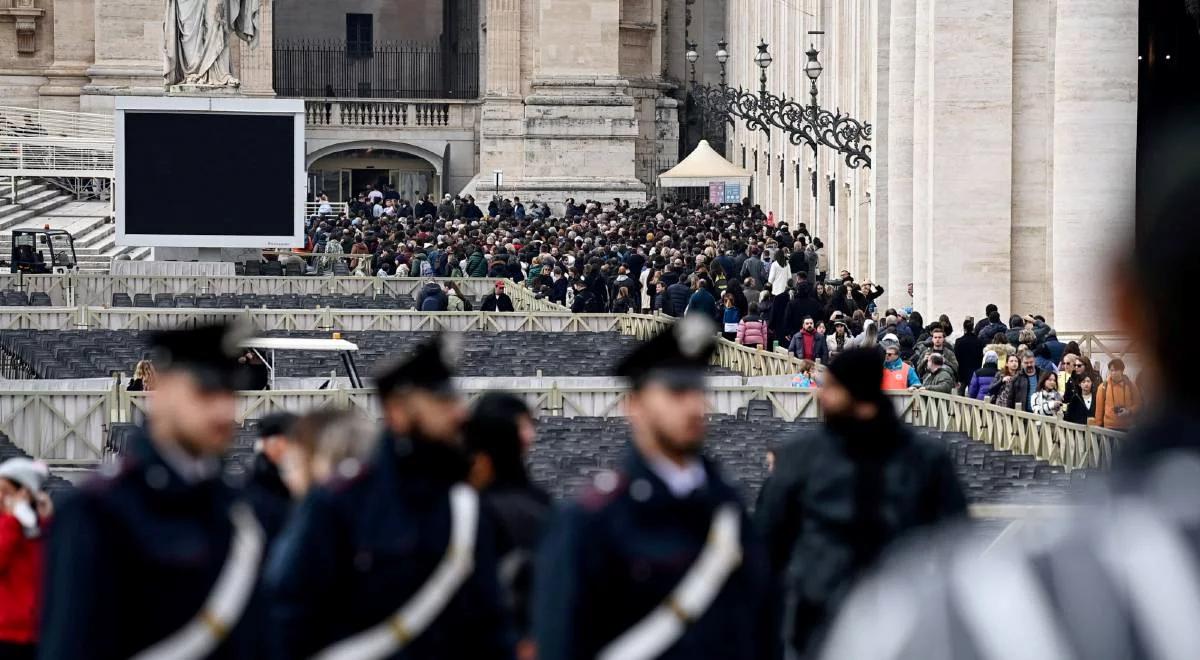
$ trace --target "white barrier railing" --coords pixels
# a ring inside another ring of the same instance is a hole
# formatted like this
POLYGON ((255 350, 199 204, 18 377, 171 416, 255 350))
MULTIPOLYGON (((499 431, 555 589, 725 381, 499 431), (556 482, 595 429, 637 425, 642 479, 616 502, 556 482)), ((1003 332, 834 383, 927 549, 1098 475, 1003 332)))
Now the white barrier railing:
MULTIPOLYGON (((0 290, 19 290, 27 293, 45 292, 55 306, 72 306, 77 305, 110 306, 113 293, 180 294, 212 294, 299 295, 322 294, 357 295, 415 295, 429 278, 394 278, 338 276, 272 276, 112 275, 96 273, 72 273, 64 275, 27 275, 0 273, 0 290)), ((496 278, 436 278, 440 282, 455 282, 465 296, 478 297, 492 293, 496 278)), ((511 282, 506 291, 520 310, 522 301, 534 301, 534 296, 521 286, 511 282)), ((536 299, 536 309, 567 312, 565 308, 536 299)))
POLYGON ((36 176, 113 178, 113 148, 114 138, 112 116, 106 115, 0 106, 0 176, 36 176))
POLYGON ((336 216, 340 214, 349 216, 349 205, 345 202, 305 202, 305 218, 320 215, 327 215, 336 216), (322 212, 323 207, 329 207, 323 214, 322 212))
MULTIPOLYGON (((998 449, 1033 456, 1067 469, 1108 468, 1124 433, 1067 423, 1059 419, 1015 411, 956 396, 921 391, 893 393, 890 397, 902 421, 949 432, 960 432, 998 449)), ((31 455, 50 460, 99 460, 107 423, 136 421, 146 410, 148 394, 125 392, 122 381, 114 379, 107 388, 84 382, 74 390, 42 390, 18 389, 0 382, 0 431, 31 455)), ((322 390, 283 390, 239 393, 238 420, 254 419, 283 410, 299 413, 327 406, 353 409, 374 418, 379 414, 375 391, 342 389, 335 387, 322 390)), ((549 384, 545 386, 508 388, 541 416, 584 417, 610 417, 623 415, 621 403, 627 392, 623 387, 549 384)), ((711 387, 707 397, 712 414, 734 415, 755 398, 772 402, 776 416, 789 421, 818 418, 821 411, 812 390, 773 386, 719 385, 711 387)), ((473 399, 487 390, 469 384, 462 387, 466 399, 473 399)))
POLYGON ((18 447, 32 456, 52 461, 99 461, 102 457, 106 426, 117 409, 117 396, 121 388, 119 383, 102 388, 90 385, 80 389, 48 391, 10 390, 0 380, 0 433, 6 436, 18 447))
POLYGON ((62 330, 73 329, 136 330, 183 327, 206 323, 240 321, 259 331, 390 331, 394 332, 437 331, 463 332, 468 331, 515 332, 528 331, 567 332, 614 332, 620 329, 620 315, 574 315, 567 313, 529 312, 423 312, 411 310, 278 309, 258 308, 224 309, 163 308, 103 308, 82 306, 75 308, 0 307, 0 329, 62 330))
POLYGON ((0 105, 0 137, 61 137, 112 141, 114 134, 112 115, 108 114, 73 112, 0 105))

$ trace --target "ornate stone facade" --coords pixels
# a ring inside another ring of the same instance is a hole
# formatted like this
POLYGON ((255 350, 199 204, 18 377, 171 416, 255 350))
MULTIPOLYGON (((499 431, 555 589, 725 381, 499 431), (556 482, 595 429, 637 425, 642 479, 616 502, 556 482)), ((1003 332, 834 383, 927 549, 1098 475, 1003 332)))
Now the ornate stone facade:
MULTIPOLYGON (((684 16, 684 0, 480 0, 479 27, 481 34, 479 99, 388 99, 310 98, 309 155, 326 154, 343 142, 350 147, 401 145, 405 153, 428 153, 441 190, 491 194, 492 170, 504 170, 503 193, 560 202, 564 197, 644 199, 647 183, 677 160, 679 79, 671 74, 672 58, 683 59, 664 42, 666 18, 684 16)), ((17 0, 12 9, 0 10, 0 28, 22 36, 18 39, 0 38, 0 93, 3 103, 88 112, 110 112, 116 95, 163 95, 163 0, 17 0)), ((241 81, 239 95, 273 96, 273 33, 305 25, 304 38, 313 37, 313 25, 324 26, 330 39, 342 38, 341 14, 316 20, 294 14, 312 9, 307 3, 262 1, 257 48, 231 39, 231 73, 241 81), (275 21, 271 12, 289 12, 275 21)), ((381 3, 359 1, 343 11, 378 13, 376 21, 390 20, 381 3)), ((453 11, 435 0, 409 0, 436 12, 453 11)), ((398 32, 381 23, 376 30, 376 40, 393 38, 398 32)))
MULTIPOLYGON (((1102 330, 1111 327, 1105 267, 1133 232, 1137 108, 1138 2, 1132 0, 799 0, 787 3, 729 0, 729 84, 757 89, 759 72, 752 59, 759 38, 769 43, 775 59, 767 74, 770 90, 807 99, 803 51, 811 41, 821 50, 820 105, 840 109, 874 125, 874 168, 853 171, 826 149, 819 155, 816 233, 825 239, 833 271, 843 268, 886 285, 890 306, 913 305, 925 314, 947 313, 956 324, 966 315, 981 316, 986 303, 995 302, 1003 313, 1043 313, 1064 331, 1102 330), (829 179, 836 181, 834 213, 829 212, 829 179), (808 30, 824 30, 824 36, 803 37, 808 30), (904 293, 909 282, 914 283, 914 300, 904 293)), ((739 125, 731 134, 727 152, 735 163, 755 171, 754 200, 788 222, 815 222, 809 178, 814 166, 812 151, 739 125)), ((711 60, 711 45, 701 50, 711 60)))

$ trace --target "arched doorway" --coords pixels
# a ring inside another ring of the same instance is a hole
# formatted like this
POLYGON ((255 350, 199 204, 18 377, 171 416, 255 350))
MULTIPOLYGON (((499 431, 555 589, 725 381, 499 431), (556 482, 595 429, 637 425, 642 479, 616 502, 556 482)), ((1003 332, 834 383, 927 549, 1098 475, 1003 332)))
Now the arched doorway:
POLYGON ((402 198, 415 201, 418 195, 434 194, 438 198, 442 192, 441 165, 417 154, 390 148, 369 146, 343 149, 333 149, 323 154, 319 152, 309 159, 308 174, 310 193, 314 195, 324 192, 331 200, 348 201, 372 186, 381 189, 385 186, 395 189, 402 198))

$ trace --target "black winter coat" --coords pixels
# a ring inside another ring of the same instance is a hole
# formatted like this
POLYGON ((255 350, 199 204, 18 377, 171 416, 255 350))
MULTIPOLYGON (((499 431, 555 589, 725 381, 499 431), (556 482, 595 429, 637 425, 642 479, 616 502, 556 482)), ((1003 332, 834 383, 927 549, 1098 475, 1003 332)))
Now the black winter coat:
POLYGON ((685 283, 678 282, 669 286, 665 294, 664 313, 673 316, 681 316, 686 308, 691 295, 691 291, 685 283))
POLYGON ((968 334, 960 337, 955 341, 954 351, 959 367, 957 373, 960 384, 965 385, 969 384, 972 374, 982 366, 982 357, 984 344, 976 334, 968 334))
POLYGON ((755 519, 767 545, 774 582, 786 588, 795 619, 783 621, 786 638, 801 654, 812 650, 855 578, 869 569, 888 545, 912 530, 963 516, 966 512, 966 499, 944 445, 915 435, 889 415, 854 431, 851 438, 827 428, 797 437, 778 451, 774 473, 761 492, 755 519))

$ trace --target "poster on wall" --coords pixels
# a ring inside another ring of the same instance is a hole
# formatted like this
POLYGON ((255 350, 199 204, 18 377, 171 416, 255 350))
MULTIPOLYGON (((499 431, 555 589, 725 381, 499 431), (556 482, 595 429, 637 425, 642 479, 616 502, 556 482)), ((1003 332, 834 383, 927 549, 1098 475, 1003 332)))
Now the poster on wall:
MULTIPOLYGON (((736 204, 740 203, 742 198, 741 189, 741 185, 738 183, 729 183, 723 185, 724 196, 723 201, 726 204, 736 204)), ((710 195, 711 193, 711 183, 710 185, 710 195)))
POLYGON ((726 196, 725 189, 725 183, 721 181, 714 181, 709 183, 709 203, 715 205, 723 204, 726 196))

